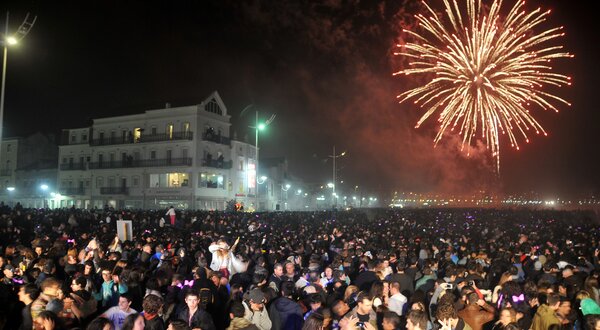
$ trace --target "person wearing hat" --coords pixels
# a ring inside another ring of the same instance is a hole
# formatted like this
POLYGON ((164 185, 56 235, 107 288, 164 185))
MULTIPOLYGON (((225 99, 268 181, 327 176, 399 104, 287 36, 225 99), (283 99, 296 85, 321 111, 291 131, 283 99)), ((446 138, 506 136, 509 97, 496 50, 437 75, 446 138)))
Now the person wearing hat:
POLYGON ((250 291, 247 296, 247 300, 243 302, 244 307, 245 311, 244 318, 249 321, 253 324, 257 326, 260 330, 268 330, 272 328, 272 323, 265 307, 266 299, 265 295, 259 288, 255 288, 250 291))
POLYGON ((580 303, 580 307, 581 311, 584 316, 591 315, 600 315, 600 307, 593 299, 589 298, 583 298, 580 303))

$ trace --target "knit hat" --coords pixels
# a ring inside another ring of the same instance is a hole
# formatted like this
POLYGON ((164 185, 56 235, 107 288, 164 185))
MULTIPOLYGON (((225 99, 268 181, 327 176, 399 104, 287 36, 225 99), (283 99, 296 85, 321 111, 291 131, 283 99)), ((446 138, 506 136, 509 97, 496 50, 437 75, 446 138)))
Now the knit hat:
POLYGON ((265 296, 263 292, 259 288, 255 288, 250 291, 248 296, 249 300, 255 303, 264 303, 265 301, 265 296))
POLYGON ((600 314, 600 307, 593 299, 589 298, 581 299, 580 308, 584 316, 591 314, 600 314))

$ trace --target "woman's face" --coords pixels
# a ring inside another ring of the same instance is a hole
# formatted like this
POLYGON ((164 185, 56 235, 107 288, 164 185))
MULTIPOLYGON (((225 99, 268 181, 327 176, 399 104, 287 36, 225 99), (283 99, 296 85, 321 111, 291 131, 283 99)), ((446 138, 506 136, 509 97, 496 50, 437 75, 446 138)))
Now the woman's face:
POLYGON ((133 329, 136 330, 143 330, 145 327, 144 319, 141 315, 137 317, 134 323, 134 325, 133 329))
POLYGON ((500 322, 504 325, 506 325, 512 322, 512 317, 510 311, 506 310, 502 310, 499 318, 500 322))

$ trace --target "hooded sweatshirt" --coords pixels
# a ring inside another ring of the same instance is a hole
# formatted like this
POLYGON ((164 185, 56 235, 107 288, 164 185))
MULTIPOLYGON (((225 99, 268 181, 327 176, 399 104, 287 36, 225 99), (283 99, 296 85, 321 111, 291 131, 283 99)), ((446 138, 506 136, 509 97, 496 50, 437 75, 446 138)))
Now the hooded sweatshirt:
POLYGON ((301 330, 303 323, 303 319, 302 310, 299 304, 286 297, 281 297, 272 302, 269 312, 272 324, 272 330, 301 330))

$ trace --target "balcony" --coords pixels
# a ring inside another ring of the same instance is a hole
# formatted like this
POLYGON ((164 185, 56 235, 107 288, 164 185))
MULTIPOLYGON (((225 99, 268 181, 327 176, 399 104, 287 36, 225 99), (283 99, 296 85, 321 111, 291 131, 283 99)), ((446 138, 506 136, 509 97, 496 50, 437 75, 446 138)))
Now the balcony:
POLYGON ((75 170, 86 170, 86 163, 63 163, 65 164, 60 164, 60 170, 64 171, 75 170))
POLYGON ((202 162, 202 166, 207 167, 217 168, 224 169, 231 169, 232 165, 232 161, 225 161, 217 159, 218 160, 212 159, 203 159, 202 162))
POLYGON ((92 139, 89 145, 94 146, 117 145, 139 143, 160 142, 165 141, 188 140, 193 140, 193 132, 187 131, 182 132, 174 132, 171 134, 164 133, 156 134, 143 134, 137 139, 132 136, 126 137, 107 137, 100 139, 101 138, 92 139))
POLYGON ((100 190, 100 194, 105 195, 128 195, 129 193, 129 188, 127 187, 101 187, 100 190))
POLYGON ((214 131, 213 131, 208 130, 203 133, 202 138, 204 140, 226 145, 230 145, 230 138, 214 133, 214 131))
POLYGON ((59 189, 60 194, 69 196, 78 195, 85 195, 86 190, 85 189, 84 187, 66 187, 68 188, 63 188, 59 189))
POLYGON ((192 166, 192 157, 187 158, 148 159, 144 160, 135 160, 131 159, 120 161, 111 161, 95 162, 89 163, 89 169, 104 169, 127 168, 152 167, 179 166, 192 166))

